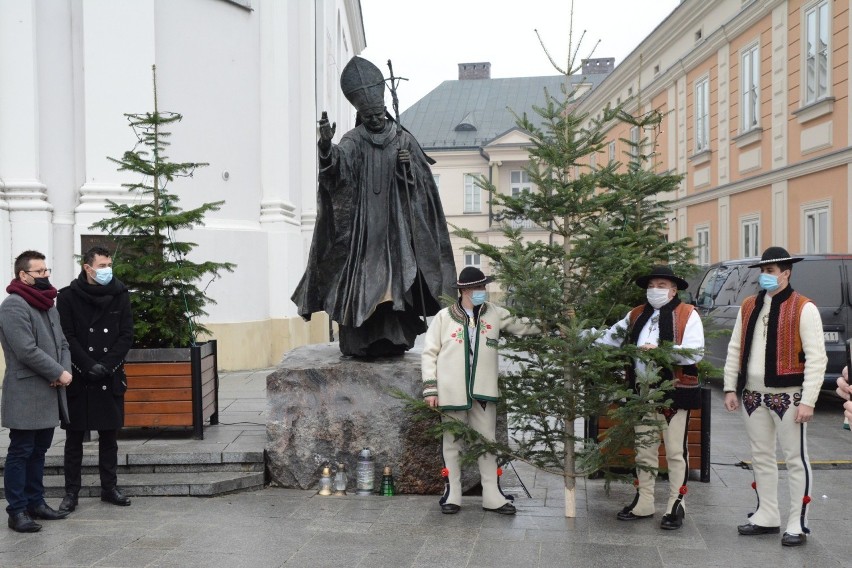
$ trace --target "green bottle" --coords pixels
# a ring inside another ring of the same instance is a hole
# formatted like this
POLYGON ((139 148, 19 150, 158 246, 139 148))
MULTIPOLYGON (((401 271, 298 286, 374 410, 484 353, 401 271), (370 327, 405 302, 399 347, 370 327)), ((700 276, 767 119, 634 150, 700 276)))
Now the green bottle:
POLYGON ((383 471, 383 475, 381 480, 380 491, 380 495, 385 496, 395 496, 394 482, 391 468, 388 466, 386 466, 383 471))

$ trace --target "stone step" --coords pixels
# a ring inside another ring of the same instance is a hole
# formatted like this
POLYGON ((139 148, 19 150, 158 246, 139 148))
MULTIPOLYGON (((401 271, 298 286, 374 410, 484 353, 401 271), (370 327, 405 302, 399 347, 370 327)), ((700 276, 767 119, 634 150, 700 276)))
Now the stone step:
MULTIPOLYGON (((127 496, 211 496, 234 492, 262 489, 264 485, 264 471, 243 473, 237 472, 210 472, 154 473, 139 473, 119 474, 118 481, 120 490, 127 496)), ((45 496, 49 498, 61 498, 64 494, 64 477, 60 475, 44 475, 45 496)), ((80 497, 100 497, 100 478, 96 475, 83 475, 80 497)))

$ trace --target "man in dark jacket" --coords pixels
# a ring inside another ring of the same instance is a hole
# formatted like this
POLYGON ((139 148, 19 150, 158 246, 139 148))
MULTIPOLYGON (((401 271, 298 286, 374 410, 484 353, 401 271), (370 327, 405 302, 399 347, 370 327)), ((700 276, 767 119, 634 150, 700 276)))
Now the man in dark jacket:
POLYGON ((88 250, 83 257, 83 269, 77 279, 60 291, 57 305, 63 330, 70 347, 74 381, 68 391, 69 421, 61 425, 67 432, 64 452, 65 496, 60 506, 60 511, 72 511, 76 508, 81 484, 81 470, 85 431, 97 430, 99 435, 99 469, 102 501, 123 506, 130 505, 130 500, 117 489, 117 432, 124 424, 124 394, 127 388, 123 365, 125 357, 133 343, 133 323, 128 290, 125 285, 113 277, 111 254, 105 248, 96 246, 88 250))

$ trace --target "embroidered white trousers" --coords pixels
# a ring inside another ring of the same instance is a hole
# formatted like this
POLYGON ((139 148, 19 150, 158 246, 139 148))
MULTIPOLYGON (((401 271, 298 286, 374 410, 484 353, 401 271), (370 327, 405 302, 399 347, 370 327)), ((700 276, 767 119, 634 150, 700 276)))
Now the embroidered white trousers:
MULTIPOLYGON (((651 414, 647 419, 659 422, 661 427, 638 425, 635 429, 637 441, 636 456, 636 465, 651 468, 657 468, 659 464, 659 448, 660 442, 659 431, 662 430, 662 438, 666 448, 666 458, 668 463, 669 485, 669 494, 665 514, 671 514, 680 494, 681 487, 686 486, 688 477, 686 433, 690 411, 678 409, 667 424, 664 415, 657 413, 651 414)), ((631 511, 638 516, 646 516, 655 514, 654 489, 657 471, 637 467, 638 493, 638 501, 631 511)), ((681 499, 681 507, 686 507, 681 499)))
MULTIPOLYGON (((482 487, 482 507, 489 509, 496 509, 511 501, 505 497, 499 489, 496 456, 489 454, 478 457, 478 464, 482 487)), ((489 441, 495 441, 496 423, 496 403, 488 402, 485 409, 475 400, 471 409, 464 411, 447 411, 446 414, 467 424, 489 441)), ((443 438, 443 457, 445 466, 448 470, 449 492, 444 502, 452 504, 461 505, 462 490, 461 481, 461 472, 459 454, 462 444, 454 438, 453 434, 445 432, 443 438)))
POLYGON ((792 534, 807 533, 807 511, 812 489, 812 473, 807 452, 806 433, 807 423, 795 423, 797 408, 796 395, 799 391, 774 395, 768 395, 746 390, 743 399, 743 415, 751 446, 758 504, 757 509, 749 519, 750 523, 766 527, 781 526, 778 498, 778 473, 776 447, 776 435, 786 464, 790 500, 785 532, 792 534))

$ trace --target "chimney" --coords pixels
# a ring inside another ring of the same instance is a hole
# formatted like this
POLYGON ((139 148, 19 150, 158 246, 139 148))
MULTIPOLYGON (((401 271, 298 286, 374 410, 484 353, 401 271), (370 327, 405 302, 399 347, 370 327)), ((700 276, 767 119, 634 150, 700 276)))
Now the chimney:
POLYGON ((472 63, 458 63, 459 73, 458 80, 467 80, 490 79, 490 74, 491 62, 476 62, 472 63))
POLYGON ((584 75, 597 74, 608 74, 612 72, 614 68, 614 63, 615 59, 611 57, 607 58, 602 58, 582 59, 582 72, 584 75))

